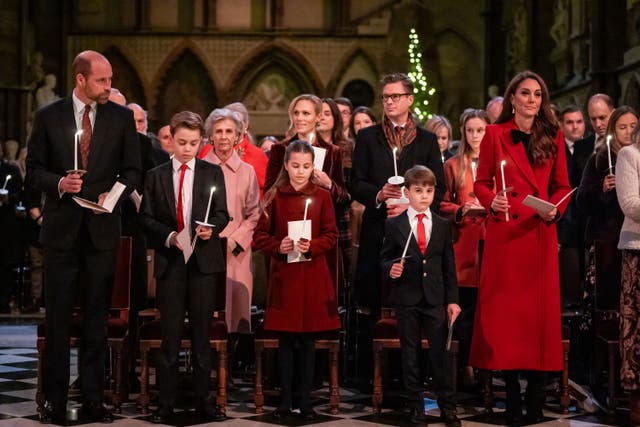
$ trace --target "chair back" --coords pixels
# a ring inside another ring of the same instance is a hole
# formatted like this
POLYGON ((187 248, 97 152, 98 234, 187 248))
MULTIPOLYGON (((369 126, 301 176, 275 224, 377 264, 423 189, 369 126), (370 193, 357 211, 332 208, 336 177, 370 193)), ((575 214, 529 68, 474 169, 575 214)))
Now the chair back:
POLYGON ((130 307, 130 291, 131 273, 132 251, 132 238, 123 236, 120 241, 120 245, 116 255, 116 266, 111 300, 110 309, 115 310, 128 310, 130 307))

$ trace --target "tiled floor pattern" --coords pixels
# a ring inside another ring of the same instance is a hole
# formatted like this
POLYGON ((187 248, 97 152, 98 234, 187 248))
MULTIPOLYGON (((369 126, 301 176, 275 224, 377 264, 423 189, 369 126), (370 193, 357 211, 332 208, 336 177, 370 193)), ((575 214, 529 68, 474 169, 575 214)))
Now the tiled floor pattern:
MULTIPOLYGON (((228 419, 221 424, 232 426, 265 426, 277 424, 289 426, 320 425, 324 427, 371 426, 379 425, 408 426, 407 414, 401 409, 403 400, 393 393, 388 393, 383 413, 377 416, 372 414, 369 396, 348 388, 341 388, 340 415, 331 416, 328 411, 327 389, 321 389, 313 392, 319 417, 311 423, 306 423, 297 417, 292 417, 278 424, 270 418, 269 412, 276 403, 276 396, 266 395, 265 415, 256 415, 253 403, 253 392, 250 382, 245 382, 238 385, 228 393, 229 404, 227 413, 228 419)), ((32 426, 39 425, 35 401, 37 353, 34 347, 1 347, 0 352, 0 427, 9 426, 32 426)), ((631 425, 628 421, 628 413, 621 413, 612 417, 603 413, 593 414, 584 414, 574 409, 569 415, 561 415, 553 411, 557 406, 557 402, 549 400, 545 421, 538 426, 576 427, 617 426, 627 427, 631 425)), ((458 413, 465 427, 504 425, 504 419, 499 408, 492 416, 483 415, 474 404, 475 399, 471 396, 460 393, 458 397, 459 402, 458 413)), ((122 413, 118 415, 114 425, 125 426, 149 426, 148 417, 141 415, 135 400, 123 404, 122 413)), ((215 426, 222 423, 198 424, 191 410, 178 410, 172 424, 178 426, 208 425, 215 426)), ((429 425, 444 426, 438 421, 438 409, 429 409, 429 425)), ((0 347, 3 342, 2 338, 7 327, 0 325, 0 347)), ((72 365, 71 369, 72 381, 76 375, 76 366, 72 365)), ((71 420, 68 425, 90 425, 71 420)), ((78 407, 78 403, 71 401, 69 407, 78 407)), ((504 403, 498 398, 498 406, 502 407, 504 403)), ((96 426, 101 424, 90 424, 96 426)))

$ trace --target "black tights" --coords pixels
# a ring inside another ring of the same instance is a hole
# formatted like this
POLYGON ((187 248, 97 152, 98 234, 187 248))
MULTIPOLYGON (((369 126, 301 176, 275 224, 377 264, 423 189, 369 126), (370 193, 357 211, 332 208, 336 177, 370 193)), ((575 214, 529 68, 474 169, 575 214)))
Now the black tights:
POLYGON ((279 344, 278 361, 280 377, 280 386, 282 387, 281 402, 277 409, 286 410, 290 410, 292 406, 293 370, 294 364, 294 347, 297 342, 299 349, 299 375, 300 411, 306 411, 311 410, 310 394, 312 383, 314 377, 315 357, 315 341, 313 333, 304 333, 282 332, 279 337, 279 344))
POLYGON ((528 384, 525 395, 525 405, 528 418, 535 419, 543 418, 542 410, 545 400, 545 395, 544 388, 546 380, 546 372, 540 371, 529 371, 507 370, 503 372, 505 381, 507 410, 512 417, 518 418, 522 416, 522 401, 520 393, 520 388, 519 377, 521 373, 527 379, 528 384))

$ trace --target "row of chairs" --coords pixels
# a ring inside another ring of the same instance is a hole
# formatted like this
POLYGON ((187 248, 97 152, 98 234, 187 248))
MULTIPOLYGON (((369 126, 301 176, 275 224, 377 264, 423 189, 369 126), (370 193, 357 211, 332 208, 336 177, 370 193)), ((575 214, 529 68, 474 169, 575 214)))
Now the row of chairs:
MULTIPOLYGON (((111 374, 105 394, 110 397, 116 412, 120 411, 122 402, 127 399, 125 379, 126 373, 125 352, 134 351, 127 346, 130 327, 139 327, 139 345, 141 364, 139 403, 143 414, 148 414, 150 401, 149 384, 149 355, 152 350, 160 348, 162 342, 159 313, 156 309, 140 311, 141 325, 129 325, 129 297, 131 254, 131 238, 123 236, 118 252, 114 286, 109 313, 107 337, 108 345, 113 355, 111 374)), ((372 405, 375 413, 380 413, 383 397, 383 362, 385 350, 400 348, 397 323, 391 310, 385 310, 382 317, 374 327, 373 342, 374 371, 372 405)), ((211 319, 210 334, 210 347, 217 355, 217 390, 216 403, 224 412, 227 405, 227 329, 223 315, 218 314, 211 319)), ((340 336, 337 332, 323 334, 315 340, 316 349, 327 350, 329 354, 329 407, 332 414, 338 414, 340 398, 338 374, 339 366, 340 336)), ((266 350, 278 348, 278 338, 276 334, 258 328, 254 335, 255 369, 254 400, 257 413, 262 413, 264 408, 263 371, 263 357, 266 350)), ((37 350, 39 356, 36 401, 40 411, 46 401, 42 389, 43 361, 46 351, 44 324, 38 326, 37 350)), ((564 342, 565 356, 565 369, 562 377, 561 406, 565 413, 569 405, 568 382, 568 365, 569 339, 564 342)), ((72 323, 70 345, 77 347, 81 338, 82 312, 79 307, 74 312, 72 323)), ((185 349, 190 348, 189 332, 186 324, 180 346, 185 349)), ((458 343, 454 340, 449 354, 452 359, 452 366, 456 366, 458 343)), ((422 339, 422 347, 428 350, 428 340, 422 339)), ((457 381, 454 370, 453 385, 457 381)), ((224 249, 227 242, 222 242, 224 249)))

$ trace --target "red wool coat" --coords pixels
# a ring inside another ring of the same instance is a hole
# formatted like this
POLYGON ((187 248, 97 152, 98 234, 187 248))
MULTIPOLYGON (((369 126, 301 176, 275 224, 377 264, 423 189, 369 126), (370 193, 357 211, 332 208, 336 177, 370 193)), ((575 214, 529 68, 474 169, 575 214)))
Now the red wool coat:
MULTIPOLYGON (((470 365, 487 369, 512 369, 554 371, 563 370, 557 237, 555 223, 548 224, 542 221, 534 210, 521 203, 528 193, 555 204, 570 191, 567 171, 563 136, 560 131, 556 137, 557 157, 539 166, 530 166, 522 143, 514 144, 509 131, 517 127, 511 122, 488 126, 481 145, 481 152, 474 191, 482 205, 488 210, 495 195, 494 188, 502 190, 501 160, 507 161, 504 168, 506 187, 514 186, 507 194, 510 205, 508 223, 504 214, 489 214, 470 357, 470 365)), ((566 200, 559 208, 561 214, 566 207, 566 200)))
POLYGON ((270 274, 268 287, 265 320, 265 329, 292 332, 315 332, 340 329, 340 321, 337 308, 336 290, 330 274, 325 255, 328 251, 336 246, 338 232, 330 192, 309 183, 302 191, 296 191, 288 184, 278 190, 275 197, 261 217, 254 234, 254 241, 257 248, 263 250, 270 258, 270 274), (288 233, 288 221, 303 220, 305 203, 309 196, 312 200, 306 217, 311 220, 312 230, 310 245, 311 261, 292 263, 287 263, 287 257, 277 252, 282 240, 288 233))
POLYGON ((485 236, 485 226, 486 216, 461 216, 461 209, 468 202, 479 203, 473 195, 474 178, 470 158, 465 174, 463 185, 458 188, 457 178, 459 169, 458 163, 459 158, 455 156, 445 162, 444 169, 446 190, 443 200, 440 205, 440 214, 450 220, 456 229, 454 245, 454 250, 457 276, 459 287, 477 287, 479 280, 479 253, 478 249, 479 243, 485 236))

